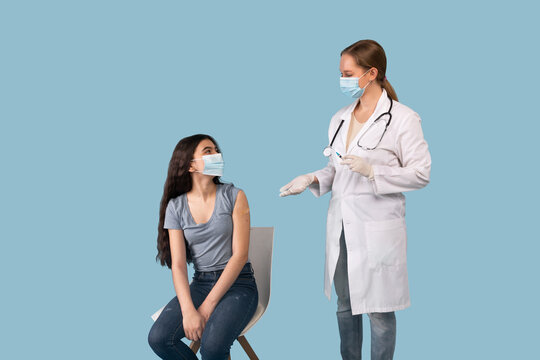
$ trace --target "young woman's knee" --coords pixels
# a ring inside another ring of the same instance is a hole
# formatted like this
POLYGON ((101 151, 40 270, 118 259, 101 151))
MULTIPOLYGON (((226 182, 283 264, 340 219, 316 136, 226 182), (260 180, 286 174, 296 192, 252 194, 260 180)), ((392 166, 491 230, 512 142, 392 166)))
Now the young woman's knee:
POLYGON ((153 351, 158 355, 164 353, 167 345, 168 338, 168 334, 162 331, 159 327, 153 326, 150 330, 148 337, 148 342, 153 351))

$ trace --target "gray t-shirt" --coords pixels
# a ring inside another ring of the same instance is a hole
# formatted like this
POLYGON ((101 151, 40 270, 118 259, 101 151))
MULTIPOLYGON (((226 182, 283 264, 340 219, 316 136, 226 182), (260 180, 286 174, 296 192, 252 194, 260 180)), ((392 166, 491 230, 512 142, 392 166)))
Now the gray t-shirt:
POLYGON ((217 184, 215 204, 213 213, 207 223, 196 224, 189 209, 187 200, 186 193, 169 200, 166 211, 164 223, 164 229, 181 229, 188 244, 192 257, 195 270, 200 271, 214 271, 224 269, 232 254, 232 235, 233 229, 232 214, 238 193, 240 189, 231 184, 217 184))

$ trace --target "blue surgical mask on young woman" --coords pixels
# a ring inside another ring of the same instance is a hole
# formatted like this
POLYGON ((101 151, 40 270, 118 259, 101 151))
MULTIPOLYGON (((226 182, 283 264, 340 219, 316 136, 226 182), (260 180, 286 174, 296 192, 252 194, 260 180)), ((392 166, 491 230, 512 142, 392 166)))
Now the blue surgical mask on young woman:
POLYGON ((191 161, 200 160, 204 160, 204 167, 203 171, 197 171, 207 175, 218 176, 222 176, 223 174, 224 163, 221 152, 216 154, 208 155, 203 155, 202 158, 194 159, 191 161))
POLYGON ((363 95, 364 91, 370 82, 363 88, 359 88, 359 79, 369 72, 369 70, 359 77, 340 77, 340 87, 343 93, 350 96, 354 98, 359 98, 363 95))

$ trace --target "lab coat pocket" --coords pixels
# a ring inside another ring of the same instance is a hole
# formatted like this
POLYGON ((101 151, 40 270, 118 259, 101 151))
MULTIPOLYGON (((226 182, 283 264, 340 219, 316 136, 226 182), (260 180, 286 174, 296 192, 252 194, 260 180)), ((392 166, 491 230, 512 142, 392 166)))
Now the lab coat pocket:
POLYGON ((395 219, 380 221, 370 221, 365 223, 365 230, 369 267, 373 269, 385 269, 389 270, 401 268, 401 266, 406 264, 406 247, 407 240, 405 218, 397 218, 395 219))

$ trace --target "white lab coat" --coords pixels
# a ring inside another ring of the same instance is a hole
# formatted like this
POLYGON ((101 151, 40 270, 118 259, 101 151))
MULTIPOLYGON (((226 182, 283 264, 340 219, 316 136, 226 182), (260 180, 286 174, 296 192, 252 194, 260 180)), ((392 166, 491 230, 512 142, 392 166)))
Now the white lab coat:
POLYGON ((333 144, 333 148, 342 155, 350 154, 362 157, 373 166, 374 181, 358 173, 351 171, 347 165, 340 165, 341 159, 333 152, 326 167, 313 173, 319 179, 319 184, 313 183, 309 188, 317 198, 332 190, 328 211, 326 233, 326 254, 324 288, 326 296, 330 299, 332 283, 340 250, 339 240, 343 225, 347 249, 348 263, 348 274, 352 314, 396 311, 410 306, 408 279, 406 262, 407 240, 405 218, 405 197, 401 192, 419 189, 427 185, 430 179, 431 157, 421 127, 421 120, 418 114, 408 107, 396 101, 393 102, 391 122, 382 140, 375 150, 365 150, 357 146, 357 140, 365 133, 360 144, 366 147, 375 147, 385 125, 383 120, 371 126, 377 117, 388 110, 390 101, 384 88, 374 112, 351 142, 347 153, 345 145, 352 112, 358 100, 352 104, 341 109, 332 117, 328 133, 330 141, 343 118, 344 122, 333 144))

